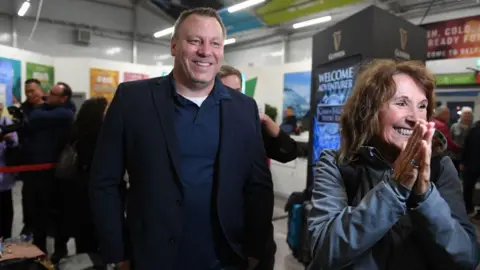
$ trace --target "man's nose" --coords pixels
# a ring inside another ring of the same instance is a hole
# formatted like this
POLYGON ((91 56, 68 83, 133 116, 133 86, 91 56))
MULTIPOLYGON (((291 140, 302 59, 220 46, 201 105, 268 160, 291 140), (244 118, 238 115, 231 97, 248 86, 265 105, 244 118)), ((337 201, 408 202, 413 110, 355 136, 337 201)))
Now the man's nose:
POLYGON ((210 56, 212 53, 212 47, 211 45, 207 43, 203 43, 200 47, 198 51, 199 54, 203 56, 210 56))

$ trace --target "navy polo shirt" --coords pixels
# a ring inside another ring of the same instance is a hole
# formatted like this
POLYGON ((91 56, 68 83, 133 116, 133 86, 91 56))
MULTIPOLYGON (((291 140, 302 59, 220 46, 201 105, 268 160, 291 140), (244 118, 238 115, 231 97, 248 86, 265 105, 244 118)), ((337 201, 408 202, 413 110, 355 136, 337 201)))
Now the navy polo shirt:
MULTIPOLYGON (((180 152, 181 179, 185 196, 183 210, 183 226, 179 244, 179 251, 177 260, 176 269, 187 270, 216 270, 222 268, 216 255, 213 241, 211 207, 215 165, 219 145, 220 131, 220 100, 231 97, 225 87, 217 79, 213 90, 200 106, 180 95, 174 91, 174 124, 180 152)), ((174 84, 172 75, 172 83, 174 84)))

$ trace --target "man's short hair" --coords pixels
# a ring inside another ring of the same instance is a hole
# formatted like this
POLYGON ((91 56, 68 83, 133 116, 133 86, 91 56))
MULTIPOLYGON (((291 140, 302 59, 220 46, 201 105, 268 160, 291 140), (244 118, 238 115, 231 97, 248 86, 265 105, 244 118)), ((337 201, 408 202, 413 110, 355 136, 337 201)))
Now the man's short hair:
POLYGON ((37 79, 33 78, 29 78, 31 79, 28 79, 25 81, 25 85, 33 83, 38 84, 36 85, 41 86, 41 82, 37 79))
POLYGON ((200 8, 195 8, 183 11, 177 19, 174 25, 174 30, 172 35, 172 39, 177 39, 178 37, 178 32, 180 28, 183 23, 189 16, 193 15, 197 15, 205 17, 215 18, 219 23, 222 29, 223 35, 225 39, 226 35, 226 30, 225 26, 222 21, 221 17, 218 14, 216 10, 211 8, 205 7, 198 7, 200 8))
POLYGON ((242 83, 242 76, 241 72, 237 69, 231 66, 227 65, 222 65, 218 74, 219 77, 222 78, 233 75, 237 76, 239 78, 241 85, 242 83))
POLYGON ((57 82, 57 85, 63 86, 63 96, 67 96, 68 100, 69 99, 71 98, 73 93, 71 88, 67 83, 61 82, 57 82))

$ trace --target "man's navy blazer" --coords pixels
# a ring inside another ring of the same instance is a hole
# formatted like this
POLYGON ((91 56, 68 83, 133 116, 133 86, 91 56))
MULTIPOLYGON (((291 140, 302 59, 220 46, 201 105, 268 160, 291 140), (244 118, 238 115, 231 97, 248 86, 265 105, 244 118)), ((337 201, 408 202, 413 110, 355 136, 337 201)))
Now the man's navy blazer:
MULTIPOLYGON (((177 140, 174 125, 173 75, 125 83, 120 84, 107 112, 92 165, 90 189, 91 205, 102 255, 106 263, 131 259, 136 269, 146 270, 157 269, 173 269, 178 249, 178 242, 182 228, 182 209, 183 197, 180 166, 181 160, 178 145, 183 142, 177 140), (130 186, 124 202, 122 190, 125 169, 128 173, 130 186), (124 204, 126 208, 126 222, 124 218, 124 204)), ((221 233, 215 237, 215 245, 220 261, 225 264, 231 264, 236 257, 242 262, 248 257, 263 258, 271 229, 271 221, 273 209, 273 186, 263 145, 257 105, 253 99, 229 88, 216 79, 217 87, 223 87, 232 97, 228 99, 222 99, 220 106, 220 139, 215 170, 212 210, 212 219, 221 233)))

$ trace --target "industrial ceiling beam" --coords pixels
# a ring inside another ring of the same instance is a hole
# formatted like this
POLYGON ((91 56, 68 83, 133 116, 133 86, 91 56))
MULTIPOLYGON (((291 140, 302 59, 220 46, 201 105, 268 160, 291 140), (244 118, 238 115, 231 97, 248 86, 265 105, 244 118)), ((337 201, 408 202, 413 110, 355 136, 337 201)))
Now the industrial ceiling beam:
POLYGON ((79 0, 81 1, 88 2, 96 4, 98 4, 106 6, 118 8, 122 9, 126 9, 131 10, 133 7, 134 6, 133 3, 130 5, 126 5, 117 3, 109 2, 98 0, 79 0))

